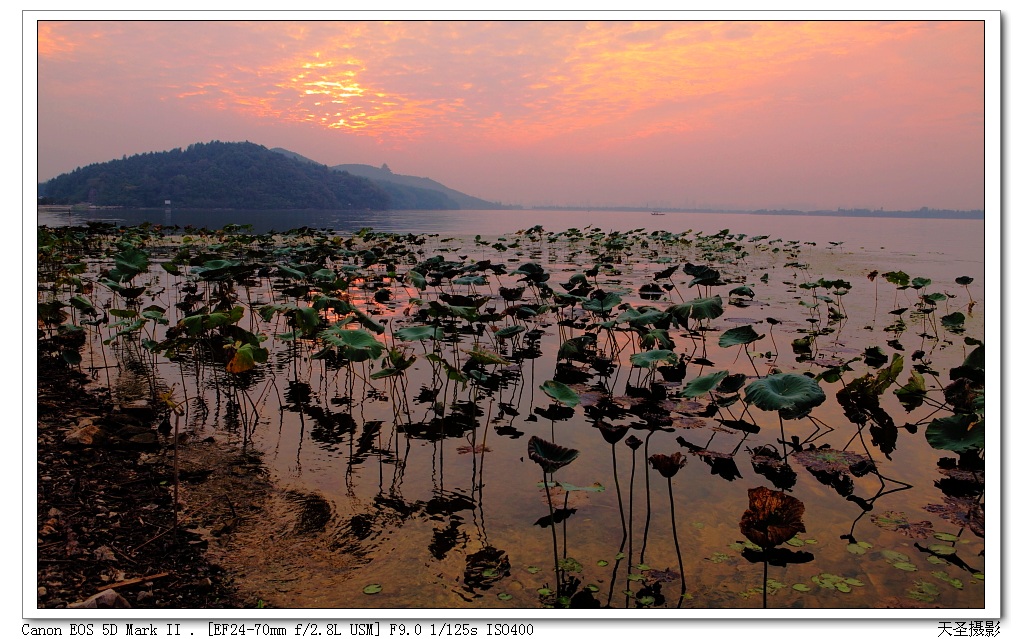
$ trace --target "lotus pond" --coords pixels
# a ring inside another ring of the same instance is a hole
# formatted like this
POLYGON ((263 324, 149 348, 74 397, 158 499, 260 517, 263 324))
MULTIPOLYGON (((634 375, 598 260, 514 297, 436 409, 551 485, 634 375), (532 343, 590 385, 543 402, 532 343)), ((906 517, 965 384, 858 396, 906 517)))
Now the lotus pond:
POLYGON ((341 587, 316 593, 315 566, 308 567, 309 606, 347 608, 506 608, 577 607, 719 609, 984 608, 984 272, 926 273, 842 246, 731 232, 604 231, 593 227, 552 232, 537 226, 503 235, 452 237, 362 231, 340 234, 309 229, 257 234, 235 225, 218 230, 94 225, 39 229, 39 347, 86 373, 118 403, 145 402, 162 408, 153 428, 215 439, 258 453, 277 485, 326 504, 326 515, 302 538, 354 559, 341 587))

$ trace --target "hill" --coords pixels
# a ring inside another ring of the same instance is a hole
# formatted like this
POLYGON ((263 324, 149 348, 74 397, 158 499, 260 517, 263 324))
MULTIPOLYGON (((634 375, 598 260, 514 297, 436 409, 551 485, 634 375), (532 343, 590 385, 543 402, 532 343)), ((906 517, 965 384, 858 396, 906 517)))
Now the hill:
POLYGON ((271 149, 249 142, 213 142, 192 144, 187 148, 141 154, 79 168, 39 185, 40 202, 67 205, 85 203, 101 207, 161 208, 169 201, 175 208, 258 209, 384 210, 389 209, 429 209, 494 208, 498 205, 464 195, 425 178, 411 178, 431 184, 431 189, 391 180, 377 180, 342 169, 331 168, 284 149, 271 149))
POLYGON ((342 164, 331 167, 335 170, 348 172, 353 175, 370 179, 386 188, 390 185, 422 190, 443 195, 445 199, 452 202, 453 206, 442 208, 469 209, 500 209, 509 208, 500 204, 488 201, 459 192, 429 178, 397 174, 393 173, 385 163, 381 168, 363 164, 342 164))
POLYGON ((40 195, 48 202, 59 204, 74 204, 86 202, 92 205, 140 208, 163 207, 168 200, 177 208, 280 209, 360 209, 381 210, 390 208, 391 200, 385 191, 368 179, 334 171, 323 165, 298 161, 249 142, 233 143, 214 141, 194 144, 184 149, 145 153, 103 163, 93 164, 56 177, 40 185, 40 195))

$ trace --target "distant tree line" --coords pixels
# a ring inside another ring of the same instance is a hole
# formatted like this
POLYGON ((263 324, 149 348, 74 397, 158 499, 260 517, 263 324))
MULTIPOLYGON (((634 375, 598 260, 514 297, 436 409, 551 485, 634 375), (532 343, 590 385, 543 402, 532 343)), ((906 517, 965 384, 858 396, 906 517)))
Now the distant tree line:
POLYGON ((413 194, 393 191, 368 179, 332 170, 324 165, 298 161, 253 143, 213 142, 193 144, 184 149, 146 153, 83 167, 40 184, 40 202, 72 205, 82 203, 99 206, 138 208, 163 207, 168 199, 175 208, 378 210, 393 208, 412 208, 405 205, 416 198, 413 194))

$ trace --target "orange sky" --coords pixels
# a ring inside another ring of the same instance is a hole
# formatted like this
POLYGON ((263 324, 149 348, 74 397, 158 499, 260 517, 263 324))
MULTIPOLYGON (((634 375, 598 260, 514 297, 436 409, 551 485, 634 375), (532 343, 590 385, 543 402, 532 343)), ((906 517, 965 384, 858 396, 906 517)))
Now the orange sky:
POLYGON ((280 22, 38 22, 39 178, 43 180, 85 164, 217 139, 283 147, 328 165, 344 163, 388 164, 395 173, 426 176, 472 195, 510 203, 758 208, 983 208, 984 23, 979 21, 868 21, 730 22, 461 21, 280 22))

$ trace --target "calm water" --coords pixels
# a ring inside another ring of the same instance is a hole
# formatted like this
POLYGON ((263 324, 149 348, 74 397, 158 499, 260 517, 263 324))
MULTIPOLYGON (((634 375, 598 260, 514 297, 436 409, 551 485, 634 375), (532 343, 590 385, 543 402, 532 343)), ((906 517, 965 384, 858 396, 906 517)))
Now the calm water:
MULTIPOLYGON (((540 468, 526 457, 526 441, 534 435, 580 451, 579 459, 555 474, 570 490, 555 493, 557 554, 582 589, 590 587, 600 605, 675 607, 680 595, 675 538, 679 540, 690 595, 683 608, 759 608, 762 565, 743 558, 738 521, 748 504, 747 489, 773 484, 750 453, 758 445, 780 446, 777 418, 757 412, 757 433, 719 427, 712 419, 678 421, 671 432, 652 431, 629 411, 599 416, 581 406, 565 413, 539 389, 546 380, 563 379, 601 389, 619 405, 629 408, 631 388, 643 386, 642 371, 628 366, 631 338, 621 336, 624 360, 610 373, 556 368, 559 341, 583 333, 584 318, 569 312, 522 323, 539 332, 535 350, 520 342, 485 341, 485 346, 511 359, 484 390, 444 383, 436 396, 437 371, 427 364, 424 344, 403 345, 419 358, 408 373, 408 386, 363 381, 373 368, 357 374, 311 359, 312 345, 276 343, 265 371, 250 384, 245 400, 225 398, 218 375, 162 362, 156 365, 168 382, 189 379, 189 429, 258 447, 280 487, 326 498, 334 514, 320 542, 359 559, 341 590, 320 591, 316 565, 303 567, 305 595, 319 607, 426 608, 534 608, 550 601, 543 588, 553 588, 552 529, 540 468), (689 461, 673 480, 675 512, 669 509, 667 482, 645 464, 647 454, 685 452, 689 461), (645 443, 634 453, 621 442, 612 449, 593 426, 600 418, 628 426, 645 443), (369 583, 384 586, 378 595, 362 594, 369 583), (436 434, 441 415, 451 432, 436 434)), ((252 222, 256 232, 302 226, 439 235, 423 244, 421 258, 437 255, 507 263, 537 262, 547 269, 554 287, 588 267, 585 241, 523 241, 518 249, 495 251, 493 245, 515 241, 515 231, 541 225, 546 231, 593 228, 745 233, 798 243, 798 258, 763 249, 739 263, 718 265, 732 282, 748 282, 758 293, 749 304, 729 303, 700 342, 676 332, 674 350, 706 363, 691 363, 685 380, 721 369, 754 377, 770 368, 819 371, 893 338, 883 330, 894 307, 912 305, 912 296, 866 278, 871 271, 900 270, 933 280, 927 290, 953 293, 941 313, 965 307, 965 291, 953 281, 964 274, 974 278, 968 335, 984 338, 984 222, 968 220, 850 219, 759 215, 534 211, 387 212, 378 214, 234 217, 176 211, 119 215, 118 221, 207 226, 252 222), (795 284, 822 277, 852 281, 837 330, 819 339, 814 361, 800 360, 789 346, 809 325, 804 291, 795 284), (717 346, 719 332, 747 324, 766 336, 755 345, 753 362, 740 349, 717 346)), ((830 432, 805 419, 787 424, 786 436, 873 455, 879 475, 823 479, 794 464, 799 479, 787 490, 806 504, 804 544, 791 549, 813 558, 769 569, 771 608, 978 608, 984 606, 984 584, 972 575, 984 570, 984 539, 949 523, 926 508, 944 501, 938 461, 949 454, 904 431, 884 455, 846 418, 837 402, 829 401, 812 413, 830 432), (928 522, 942 535, 958 535, 963 569, 918 548, 936 540, 907 537, 873 522, 875 515, 928 522), (896 566, 892 553, 904 555, 912 569, 896 566)), ((644 302, 634 293, 668 265, 703 261, 697 252, 653 246, 634 246, 603 282, 634 304, 663 308, 677 297, 644 302)), ((966 351, 960 336, 932 344, 913 326, 900 337, 908 354, 919 348, 940 372, 958 364, 966 351)), ((367 304, 388 327, 388 344, 398 328, 415 323, 415 290, 395 285, 395 299, 367 304)), ((926 408, 909 414, 889 395, 882 405, 898 425, 927 417, 926 408)), ((503 309, 497 286, 513 286, 517 276, 503 275, 478 289, 503 309)), ((273 291, 257 287, 244 292, 248 304, 280 301, 273 291)), ((437 352, 452 362, 464 357, 470 342, 444 344, 437 352)), ((116 384, 123 389, 140 386, 127 366, 116 384)), ((680 270, 675 280, 686 299, 695 297, 680 270)), ((302 595, 288 594, 289 606, 302 607, 302 595)), ((869 371, 859 362, 846 381, 869 371)), ((287 329, 279 323, 263 329, 274 335, 287 329)), ((59 225, 61 215, 39 224, 59 225)), ((824 384, 830 398, 838 386, 824 384)))

